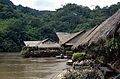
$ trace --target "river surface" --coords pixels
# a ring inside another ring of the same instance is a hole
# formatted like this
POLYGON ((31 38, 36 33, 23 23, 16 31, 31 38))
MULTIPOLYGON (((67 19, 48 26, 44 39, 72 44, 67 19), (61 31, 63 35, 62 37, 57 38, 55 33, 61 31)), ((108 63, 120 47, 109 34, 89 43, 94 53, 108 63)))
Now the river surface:
POLYGON ((63 71, 66 67, 65 61, 67 60, 63 59, 49 58, 21 58, 19 54, 17 53, 18 54, 12 53, 13 54, 8 53, 2 54, 0 52, 0 79, 56 79, 56 76, 63 71))

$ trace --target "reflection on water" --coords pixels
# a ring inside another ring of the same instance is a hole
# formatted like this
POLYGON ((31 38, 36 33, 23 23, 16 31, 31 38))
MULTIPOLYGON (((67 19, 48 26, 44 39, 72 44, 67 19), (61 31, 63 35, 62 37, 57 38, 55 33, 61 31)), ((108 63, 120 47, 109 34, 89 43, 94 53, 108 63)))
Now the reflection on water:
POLYGON ((13 53, 14 54, 10 54, 6 53, 8 54, 0 54, 0 79, 55 79, 53 78, 59 74, 57 73, 60 73, 64 68, 65 70, 66 65, 65 67, 65 61, 67 61, 62 59, 48 58, 29 58, 25 59, 20 57, 20 55, 13 53))

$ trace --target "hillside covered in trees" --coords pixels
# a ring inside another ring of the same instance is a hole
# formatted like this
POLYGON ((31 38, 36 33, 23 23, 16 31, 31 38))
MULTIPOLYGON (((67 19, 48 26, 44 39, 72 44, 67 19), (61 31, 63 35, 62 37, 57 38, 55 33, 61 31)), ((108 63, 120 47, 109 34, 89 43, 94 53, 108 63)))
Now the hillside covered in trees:
POLYGON ((9 0, 0 0, 0 51, 3 52, 13 52, 20 51, 23 45, 23 41, 28 40, 41 40, 46 38, 50 38, 54 40, 58 40, 58 39, 55 32, 77 32, 77 31, 89 29, 93 27, 98 25, 113 14, 120 8, 120 2, 116 3, 118 4, 111 5, 109 8, 108 6, 101 8, 98 6, 94 7, 96 8, 92 10, 88 7, 83 6, 81 5, 71 4, 67 4, 60 8, 55 11, 40 11, 26 7, 21 6, 23 5, 16 6, 9 0))

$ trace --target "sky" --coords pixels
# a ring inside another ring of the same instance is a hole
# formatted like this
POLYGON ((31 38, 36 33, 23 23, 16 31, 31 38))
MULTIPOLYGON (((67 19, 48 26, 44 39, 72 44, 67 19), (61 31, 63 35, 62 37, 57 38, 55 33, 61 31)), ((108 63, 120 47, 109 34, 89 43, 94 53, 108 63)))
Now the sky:
POLYGON ((24 7, 28 7, 39 10, 47 10, 56 11, 54 10, 62 7, 62 6, 68 3, 74 3, 80 5, 87 6, 91 8, 92 9, 97 5, 99 5, 102 9, 102 7, 109 6, 113 4, 117 4, 115 3, 120 2, 120 0, 11 0, 15 5, 19 5, 20 4, 24 6, 24 7))

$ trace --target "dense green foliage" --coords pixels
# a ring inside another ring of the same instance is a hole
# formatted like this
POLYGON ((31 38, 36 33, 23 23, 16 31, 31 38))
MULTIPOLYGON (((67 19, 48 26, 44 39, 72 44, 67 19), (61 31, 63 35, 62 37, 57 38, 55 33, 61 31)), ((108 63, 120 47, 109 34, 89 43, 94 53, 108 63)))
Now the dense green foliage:
POLYGON ((105 39, 107 40, 103 42, 102 40, 99 44, 95 44, 85 48, 88 49, 85 51, 89 54, 92 55, 93 60, 94 59, 96 59, 104 63, 108 64, 109 62, 109 65, 112 65, 110 66, 116 69, 118 67, 119 70, 120 68, 119 69, 120 61, 120 57, 119 59, 120 55, 120 39, 119 41, 120 37, 116 34, 111 38, 105 39))
POLYGON ((24 58, 30 57, 29 52, 29 48, 23 47, 20 53, 22 54, 20 55, 24 58))
POLYGON ((20 51, 23 45, 23 41, 28 40, 41 40, 47 38, 53 39, 54 40, 58 40, 55 33, 56 31, 69 32, 76 32, 81 30, 88 29, 100 24, 103 21, 117 11, 120 7, 120 3, 118 3, 109 7, 100 8, 99 6, 96 6, 94 10, 92 10, 87 7, 81 6, 82 5, 71 4, 67 4, 63 6, 63 8, 58 9, 55 11, 40 11, 19 5, 20 6, 16 6, 9 0, 0 0, 0 51, 5 52, 20 51))
POLYGON ((83 52, 77 52, 79 53, 74 53, 72 56, 72 60, 75 61, 80 61, 84 59, 85 59, 86 54, 83 52))

